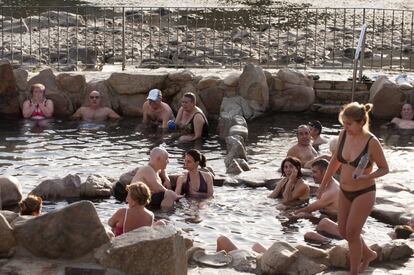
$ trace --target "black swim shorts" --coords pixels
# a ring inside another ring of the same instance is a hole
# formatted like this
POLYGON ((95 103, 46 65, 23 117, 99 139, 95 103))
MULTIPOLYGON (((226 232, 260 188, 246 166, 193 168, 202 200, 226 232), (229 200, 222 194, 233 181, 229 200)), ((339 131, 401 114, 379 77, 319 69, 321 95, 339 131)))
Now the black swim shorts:
POLYGON ((150 203, 147 206, 147 208, 154 209, 160 209, 161 207, 161 202, 163 201, 165 193, 165 191, 161 191, 163 192, 160 192, 152 194, 150 203))

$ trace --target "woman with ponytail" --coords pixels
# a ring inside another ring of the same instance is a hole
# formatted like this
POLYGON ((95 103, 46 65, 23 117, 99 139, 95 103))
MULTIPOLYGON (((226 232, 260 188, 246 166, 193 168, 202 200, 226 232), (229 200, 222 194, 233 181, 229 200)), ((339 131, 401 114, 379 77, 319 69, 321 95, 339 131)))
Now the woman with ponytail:
POLYGON ((206 198, 213 196, 213 180, 212 175, 208 172, 200 171, 198 167, 205 168, 206 166, 206 159, 204 155, 200 153, 200 151, 192 149, 185 153, 184 164, 184 168, 189 171, 178 177, 175 191, 177 195, 183 195, 199 197, 206 198))
POLYGON ((338 225, 341 236, 348 241, 350 262, 350 274, 355 275, 365 270, 368 266, 377 256, 376 252, 369 248, 365 243, 361 235, 362 229, 374 205, 376 194, 375 179, 385 175, 389 172, 388 165, 386 160, 380 142, 369 130, 369 113, 372 108, 372 104, 361 104, 354 102, 344 106, 343 110, 339 113, 339 121, 343 125, 343 129, 340 133, 338 143, 322 182, 318 194, 318 198, 322 194, 327 185, 336 171, 341 167, 340 176, 340 191, 338 197, 338 225), (374 170, 374 162, 377 168, 374 170))

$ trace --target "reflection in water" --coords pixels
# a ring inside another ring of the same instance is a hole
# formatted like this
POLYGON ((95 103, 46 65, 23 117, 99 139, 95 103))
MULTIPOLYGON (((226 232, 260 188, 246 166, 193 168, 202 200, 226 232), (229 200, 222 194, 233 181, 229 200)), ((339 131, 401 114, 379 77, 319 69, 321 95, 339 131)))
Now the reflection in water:
MULTIPOLYGON (((173 133, 145 128, 134 119, 123 119, 95 130, 79 130, 79 122, 71 121, 53 121, 49 127, 40 132, 34 132, 26 125, 27 121, 0 120, 0 174, 17 176, 22 185, 24 196, 43 180, 66 176, 68 174, 78 174, 84 181, 91 173, 117 178, 122 174, 146 163, 151 148, 161 144, 166 147, 170 154, 170 162, 167 170, 171 173, 183 173, 182 162, 183 153, 194 145, 178 143, 173 133)), ((306 220, 301 220, 296 223, 286 223, 286 217, 282 211, 277 209, 278 201, 266 198, 270 191, 265 188, 257 188, 221 186, 215 188, 214 199, 201 201, 183 198, 171 212, 156 212, 156 217, 167 219, 186 232, 198 243, 211 250, 215 250, 215 240, 220 233, 228 236, 243 248, 248 248, 259 239, 266 247, 276 240, 284 240, 294 243, 303 242, 303 233, 314 229, 314 225, 306 220)), ((297 142, 294 131, 298 125, 318 118, 324 126, 322 134, 329 138, 337 135, 341 128, 336 119, 320 117, 303 114, 274 114, 249 123, 249 137, 247 145, 248 161, 252 169, 260 169, 269 173, 275 173, 286 153, 287 147, 297 142)), ((379 130, 374 121, 374 132, 384 145, 384 150, 390 166, 390 174, 380 179, 379 182, 400 182, 414 190, 414 180, 410 174, 414 153, 412 141, 403 142, 410 135, 401 135, 395 146, 388 143, 390 132, 379 130)), ((217 140, 217 136, 212 135, 210 139, 201 146, 201 151, 206 154, 209 166, 213 167, 216 173, 224 173, 225 146, 217 140)), ((104 225, 117 209, 126 206, 111 198, 93 202, 104 225)), ((365 231, 371 233, 367 238, 371 241, 384 239, 389 227, 369 217, 365 231)), ((44 211, 64 207, 68 202, 45 202, 44 211)), ((328 151, 328 145, 321 148, 322 152, 328 151)))

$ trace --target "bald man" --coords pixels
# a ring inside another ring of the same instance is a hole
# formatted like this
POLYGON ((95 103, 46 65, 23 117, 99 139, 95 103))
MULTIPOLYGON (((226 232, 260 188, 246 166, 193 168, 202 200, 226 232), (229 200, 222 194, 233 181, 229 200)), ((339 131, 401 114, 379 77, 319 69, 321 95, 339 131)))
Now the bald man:
POLYGON ((87 122, 102 122, 108 119, 117 119, 121 117, 118 114, 110 108, 102 106, 101 101, 101 96, 100 92, 96 91, 92 91, 89 95, 89 105, 80 107, 71 117, 75 119, 80 119, 87 122))
POLYGON ((177 199, 181 198, 183 196, 178 195, 173 191, 166 188, 170 188, 170 182, 168 176, 166 172, 166 167, 169 162, 169 156, 167 151, 163 148, 159 147, 156 147, 151 150, 150 154, 150 158, 148 164, 140 168, 135 175, 131 182, 132 183, 140 181, 144 182, 148 186, 151 191, 151 201, 148 207, 154 209, 162 208, 164 209, 173 207, 174 203, 177 199))

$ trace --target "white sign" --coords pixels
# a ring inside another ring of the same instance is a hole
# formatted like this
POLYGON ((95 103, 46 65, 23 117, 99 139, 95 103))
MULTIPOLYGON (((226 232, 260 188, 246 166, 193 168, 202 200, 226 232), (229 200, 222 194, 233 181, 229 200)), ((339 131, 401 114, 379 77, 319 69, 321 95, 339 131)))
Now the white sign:
POLYGON ((366 24, 364 24, 361 29, 361 30, 357 46, 355 53, 355 60, 358 60, 361 50, 362 46, 362 44, 364 40, 366 29, 366 24))

